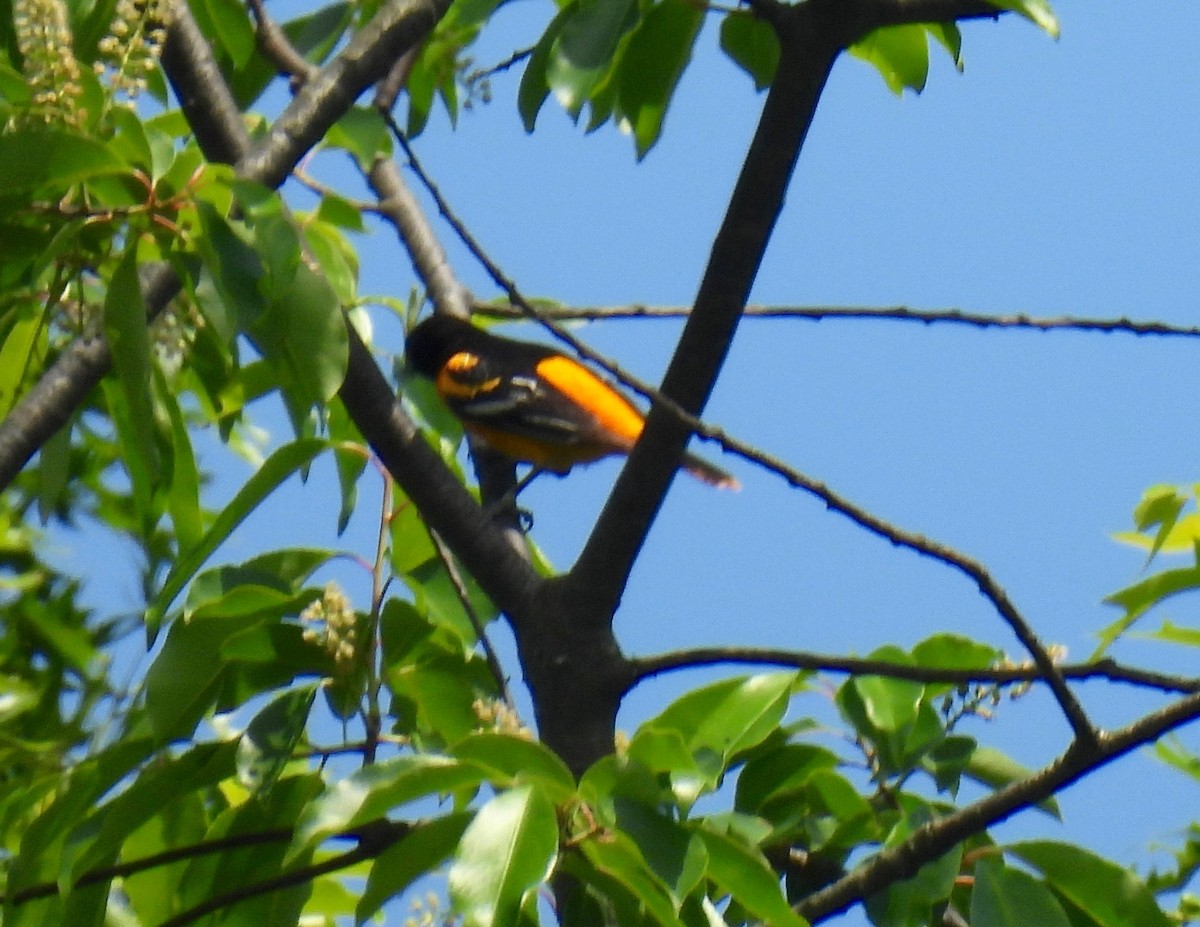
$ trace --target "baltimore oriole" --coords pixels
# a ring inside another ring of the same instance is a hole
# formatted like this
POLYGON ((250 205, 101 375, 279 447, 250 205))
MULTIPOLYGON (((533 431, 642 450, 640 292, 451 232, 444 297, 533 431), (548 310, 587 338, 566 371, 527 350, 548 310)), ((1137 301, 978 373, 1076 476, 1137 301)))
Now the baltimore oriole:
MULTIPOLYGON (((468 431, 498 452, 514 460, 565 475, 575 464, 586 464, 608 455, 628 454, 643 430, 645 417, 622 392, 577 361, 545 345, 494 336, 461 319, 437 313, 414 327, 407 337, 406 350, 409 366, 434 383, 439 394, 468 431)), ((715 486, 736 489, 740 486, 733 476, 689 452, 683 458, 681 466, 698 479, 715 486)))

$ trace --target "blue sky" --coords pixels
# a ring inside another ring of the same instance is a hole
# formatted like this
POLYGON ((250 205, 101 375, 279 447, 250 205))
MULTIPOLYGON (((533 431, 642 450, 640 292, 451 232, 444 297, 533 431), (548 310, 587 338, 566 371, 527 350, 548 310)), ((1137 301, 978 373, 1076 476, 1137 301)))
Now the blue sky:
MULTIPOLYGON (((1121 316, 1199 325, 1200 67, 1194 51, 1200 8, 1184 0, 1148 4, 1061 2, 1062 36, 1057 42, 1017 18, 964 25, 963 75, 936 49, 926 92, 895 98, 869 66, 846 57, 834 69, 753 297, 759 303, 958 307, 982 312, 1121 316)), ((1100 599, 1137 577, 1142 555, 1113 541, 1146 486, 1200 478, 1200 442, 1194 416, 1195 342, 1114 335, 988 330, 891 322, 747 320, 705 418, 780 457, 890 521, 950 544, 987 563, 1043 637, 1082 659, 1095 647, 1094 632, 1116 616, 1100 599)), ((663 140, 640 165, 630 141, 609 126, 588 137, 548 100, 533 136, 523 132, 513 105, 520 69, 493 78, 494 103, 463 114, 454 132, 440 115, 416 142, 417 152, 469 227, 525 294, 585 305, 690 302, 762 102, 748 79, 717 52, 715 28, 707 28, 667 119, 663 140)), ((622 642, 635 655, 700 644, 757 644, 858 655, 948 630, 991 641, 1021 659, 1016 642, 968 581, 945 567, 893 548, 744 461, 724 457, 746 488, 733 495, 678 478, 632 579, 616 623, 622 642)), ((1138 755, 1065 793, 1063 826, 1029 812, 999 830, 1003 837, 1036 835, 1080 841, 1122 862, 1144 861, 1195 816, 1195 784, 1138 755)), ((369 491, 346 538, 333 538, 336 487, 320 467, 306 489, 290 488, 229 545, 229 560, 284 543, 340 543, 369 557, 375 539, 369 491), (318 513, 297 526, 297 508, 318 513)), ((543 478, 522 499, 535 516, 534 538, 560 567, 570 566, 618 471, 610 460, 560 480, 543 478)), ((1049 700, 1035 692, 967 730, 1034 766, 1063 746, 1066 729, 1049 700)), ((584 339, 652 383, 662 374, 679 322, 623 321, 583 326, 584 339)), ((481 66, 530 43, 553 12, 543 0, 515 0, 475 48, 481 66)), ((362 242, 362 291, 404 298, 415 281, 389 232, 362 242)), ((627 730, 709 675, 669 677, 634 693, 620 719, 627 730)), ((1082 694, 1102 724, 1117 725, 1153 702, 1091 685, 1082 694)), ((1123 659, 1183 669, 1181 657, 1160 645, 1131 641, 1116 652, 1123 659)), ((443 226, 455 268, 481 298, 496 292, 443 226)), ((113 607, 130 607, 131 582, 91 589, 113 607)), ((232 492, 245 469, 225 462, 215 487, 232 492)), ((1172 606, 1170 618, 1195 626, 1194 605, 1185 598, 1172 606)), ((341 160, 326 155, 318 170, 353 184, 341 160)), ((830 715, 820 694, 798 700, 797 712, 830 715)), ((382 325, 378 338, 399 353, 399 332, 382 325)), ((519 674, 503 631, 498 631, 511 674, 519 674)), ((350 593, 366 601, 366 578, 350 593)))

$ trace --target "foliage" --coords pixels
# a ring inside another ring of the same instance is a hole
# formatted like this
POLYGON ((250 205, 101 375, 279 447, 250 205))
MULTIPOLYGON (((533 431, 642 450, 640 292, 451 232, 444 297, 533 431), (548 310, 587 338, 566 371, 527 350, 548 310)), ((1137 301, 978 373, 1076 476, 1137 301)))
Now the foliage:
MULTIPOLYGON (((426 522, 436 515, 388 475, 339 396, 352 362, 358 267, 352 236, 364 229, 359 205, 329 190, 311 212, 294 211, 263 181, 207 159, 184 114, 169 103, 157 62, 172 15, 195 16, 235 101, 249 116, 278 71, 240 4, 194 3, 189 14, 168 5, 17 0, 0 64, 0 244, 0 413, 11 414, 75 344, 104 335, 112 368, 5 493, 0 508, 0 756, 4 924, 365 923, 406 891, 444 885, 453 916, 472 927, 550 922, 544 894, 552 886, 563 924, 797 925, 829 915, 810 901, 854 869, 906 849, 978 800, 1029 784, 1032 772, 978 739, 975 722, 1042 675, 984 644, 949 634, 879 650, 836 687, 837 746, 819 745, 813 695, 833 677, 792 668, 724 678, 680 696, 579 772, 520 722, 482 633, 500 610, 426 522), (314 493, 333 493, 323 466, 335 473, 340 532, 361 498, 382 482, 377 552, 291 547, 230 558, 230 541, 284 483, 299 475, 314 493), (96 614, 78 604, 79 579, 55 565, 36 521, 58 526, 90 522, 136 545, 145 605, 136 615, 96 614), (207 487, 213 439, 254 463, 254 473, 221 505, 207 487), (271 449, 258 446, 253 403, 268 395, 279 400, 294 434, 271 449), (371 574, 373 599, 357 607, 325 576, 332 563, 352 558, 371 574), (129 692, 113 664, 142 642, 155 649, 129 692), (165 308, 146 295, 148 272, 170 272, 179 291, 165 308)), ((639 157, 653 147, 707 16, 720 15, 719 45, 763 89, 780 68, 781 47, 764 5, 719 12, 682 0, 569 0, 531 45, 516 104, 529 130, 549 95, 592 130, 611 119, 631 133, 639 157)), ((983 817, 965 836, 874 883, 865 906, 875 924, 934 924, 951 910, 977 927, 1024 924, 1137 927, 1168 923, 1159 896, 1185 888, 1199 857, 1192 831, 1174 872, 1142 878, 1080 847, 1046 841, 996 844, 983 817)), ((436 97, 455 116, 479 85, 465 69, 465 51, 499 6, 496 0, 456 0, 415 54, 406 83, 408 132, 424 128, 436 97)), ((876 67, 893 90, 923 87, 931 37, 960 61, 956 24, 907 23, 870 30, 847 49, 876 67)), ((282 26, 293 51, 318 64, 336 59, 344 36, 366 29, 384 3, 316 9, 282 26)), ((1157 488, 1136 510, 1137 537, 1153 558, 1179 550, 1200 557, 1185 495, 1157 488)), ((1111 598, 1125 612, 1104 638, 1107 646, 1151 608, 1197 585, 1198 565, 1159 571, 1111 598)), ((405 381, 404 408, 457 479, 460 430, 420 385, 405 381)), ((322 143, 348 151, 366 168, 391 146, 381 119, 368 109, 345 109, 322 143)), ((1054 33, 1055 17, 1041 0, 998 1, 1054 33)), ((1196 779, 1197 759, 1162 741, 1162 757, 1196 779)), ((1195 633, 1166 623, 1156 637, 1194 647, 1195 633)), ((1018 804, 1057 814, 1052 787, 1018 804)))

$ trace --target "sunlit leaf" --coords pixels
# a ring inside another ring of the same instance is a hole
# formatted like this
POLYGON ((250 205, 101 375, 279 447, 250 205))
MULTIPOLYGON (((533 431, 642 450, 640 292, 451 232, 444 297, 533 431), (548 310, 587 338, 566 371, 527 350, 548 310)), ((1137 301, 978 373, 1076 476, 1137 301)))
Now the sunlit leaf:
POLYGON ((525 895, 548 878, 558 854, 558 827, 553 804, 536 786, 528 785, 500 793, 481 808, 464 832, 448 875, 450 898, 466 927, 505 927, 516 925, 525 895))
POLYGON ((1015 11, 1037 25, 1054 38, 1058 38, 1060 34, 1060 23, 1048 0, 989 0, 999 8, 1015 11))
POLYGON ((708 754, 715 758, 720 768, 734 754, 758 744, 774 730, 786 710, 792 687, 797 678, 797 673, 781 672, 720 681, 688 693, 670 705, 657 717, 645 723, 644 728, 673 730, 679 732, 693 755, 708 754))
POLYGON ((546 795, 555 802, 566 801, 575 791, 575 781, 569 769, 558 756, 541 743, 524 737, 500 733, 480 732, 460 741, 454 747, 454 755, 490 771, 493 781, 500 781, 500 775, 512 777, 514 783, 537 782, 546 795))
POLYGON ((482 781, 483 773, 472 764, 465 764, 452 758, 430 754, 400 756, 363 767, 338 781, 326 792, 312 802, 298 823, 289 856, 293 858, 331 835, 382 816, 390 811, 416 799, 472 786, 482 781))
POLYGON ((310 711, 316 695, 317 683, 286 690, 271 701, 255 715, 238 741, 236 761, 238 779, 249 791, 261 793, 271 788, 293 756, 293 752, 303 737, 310 711))
POLYGON ((899 94, 906 88, 919 92, 924 89, 928 73, 928 42, 925 27, 919 24, 904 24, 880 28, 875 30, 848 48, 851 54, 873 65, 894 93, 899 94))

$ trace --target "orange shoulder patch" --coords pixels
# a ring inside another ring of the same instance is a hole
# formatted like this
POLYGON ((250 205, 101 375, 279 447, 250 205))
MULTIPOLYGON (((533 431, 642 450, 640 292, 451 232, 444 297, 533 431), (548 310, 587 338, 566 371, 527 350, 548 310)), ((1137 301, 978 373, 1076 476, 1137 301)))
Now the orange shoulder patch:
POLYGON ((602 430, 612 436, 615 444, 630 447, 640 435, 644 426, 644 417, 636 407, 621 393, 583 365, 563 355, 554 355, 538 362, 536 371, 545 381, 592 415, 602 430))

